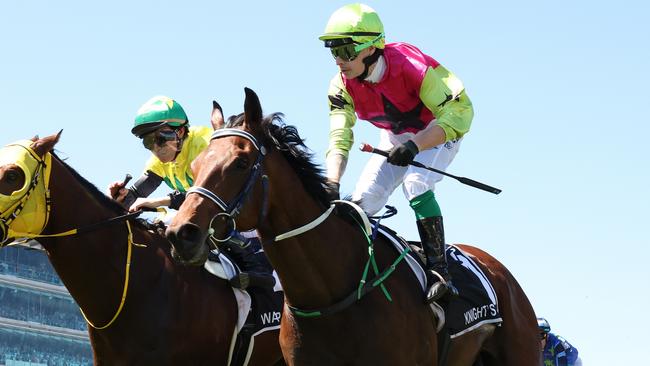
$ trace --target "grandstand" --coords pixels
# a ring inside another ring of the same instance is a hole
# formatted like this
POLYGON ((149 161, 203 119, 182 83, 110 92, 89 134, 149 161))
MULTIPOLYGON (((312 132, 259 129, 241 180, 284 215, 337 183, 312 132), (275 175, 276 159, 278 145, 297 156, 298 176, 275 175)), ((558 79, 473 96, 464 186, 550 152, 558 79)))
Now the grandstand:
POLYGON ((0 365, 11 366, 81 366, 92 365, 92 354, 88 338, 86 324, 77 306, 51 266, 46 255, 35 241, 22 246, 10 246, 0 250, 0 365))

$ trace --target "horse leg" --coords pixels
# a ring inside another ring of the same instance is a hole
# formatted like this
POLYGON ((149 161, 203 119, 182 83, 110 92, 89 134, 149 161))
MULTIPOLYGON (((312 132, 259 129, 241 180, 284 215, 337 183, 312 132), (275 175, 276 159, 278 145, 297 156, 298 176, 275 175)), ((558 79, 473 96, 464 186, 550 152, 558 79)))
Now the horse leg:
POLYGON ((503 321, 502 325, 494 332, 494 339, 498 350, 495 365, 512 366, 536 366, 541 364, 541 351, 535 313, 528 299, 522 289, 514 278, 508 271, 504 270, 505 283, 500 285, 497 291, 500 301, 499 306, 503 321))
POLYGON ((499 303, 499 311, 503 320, 502 324, 494 330, 493 336, 486 340, 482 350, 487 355, 483 360, 486 366, 537 366, 541 364, 541 353, 536 318, 533 308, 525 293, 517 281, 507 268, 496 259, 480 249, 465 245, 460 245, 461 249, 470 254, 483 270, 490 280, 496 292, 499 303))
POLYGON ((486 324, 470 332, 453 339, 452 341, 447 359, 447 366, 470 366, 474 365, 486 340, 493 336, 496 327, 492 324, 486 324))

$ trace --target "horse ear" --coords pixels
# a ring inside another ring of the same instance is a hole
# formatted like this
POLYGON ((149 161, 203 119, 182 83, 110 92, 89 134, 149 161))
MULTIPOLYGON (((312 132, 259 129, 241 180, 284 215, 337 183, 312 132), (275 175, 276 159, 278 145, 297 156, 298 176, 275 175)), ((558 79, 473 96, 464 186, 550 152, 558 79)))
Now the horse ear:
POLYGON ((63 130, 61 130, 56 134, 51 135, 40 139, 38 139, 31 144, 31 148, 40 156, 42 156, 46 153, 52 150, 56 144, 58 142, 63 130))
POLYGON ((246 97, 244 105, 245 117, 245 124, 248 128, 253 129, 259 126, 262 119, 262 110, 260 102, 258 97, 256 93, 252 90, 248 88, 245 88, 246 97))
POLYGON ((217 101, 213 100, 213 108, 211 116, 211 123, 214 130, 220 129, 224 127, 224 120, 222 108, 217 101))

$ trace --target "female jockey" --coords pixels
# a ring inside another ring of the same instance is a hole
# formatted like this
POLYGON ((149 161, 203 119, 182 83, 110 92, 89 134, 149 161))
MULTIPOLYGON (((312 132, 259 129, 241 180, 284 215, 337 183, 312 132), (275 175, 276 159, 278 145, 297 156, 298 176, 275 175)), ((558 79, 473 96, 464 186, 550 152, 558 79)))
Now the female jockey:
MULTIPOLYGON (((144 173, 129 189, 125 188, 124 182, 114 182, 109 187, 110 195, 116 200, 133 212, 145 207, 154 208, 161 206, 178 209, 184 200, 186 192, 193 184, 194 179, 190 164, 209 144, 213 130, 224 124, 221 108, 215 101, 211 128, 203 126, 190 126, 186 113, 178 102, 165 96, 156 96, 145 103, 137 112, 134 126, 131 131, 135 136, 141 139, 144 146, 153 154, 146 164, 144 173), (173 191, 168 196, 152 198, 147 197, 164 181, 173 191)), ((268 269, 271 265, 263 265, 266 260, 263 255, 256 255, 259 249, 255 238, 247 238, 235 233, 232 240, 224 243, 219 248, 236 261, 242 272, 230 280, 232 286, 244 289, 249 286, 266 287, 273 287, 275 281, 268 269)))
POLYGON ((463 136, 469 129, 473 116, 473 108, 461 81, 435 60, 412 45, 405 43, 385 43, 383 24, 375 11, 367 5, 357 3, 344 6, 332 14, 320 39, 331 52, 339 70, 330 83, 328 96, 330 109, 330 140, 326 157, 327 173, 332 198, 337 198, 340 180, 345 170, 348 155, 353 142, 352 129, 357 118, 368 121, 380 129, 379 149, 390 150, 389 157, 373 156, 365 167, 352 195, 352 200, 358 202, 368 214, 374 214, 382 208, 390 195, 400 184, 416 215, 418 229, 426 257, 426 266, 430 287, 427 293, 427 302, 432 302, 447 294, 456 295, 457 291, 452 284, 447 268, 442 214, 433 192, 435 183, 442 179, 442 175, 408 165, 417 157, 417 161, 439 170, 445 170, 456 154, 463 136))
POLYGON ((146 164, 144 173, 129 189, 125 188, 123 182, 114 182, 109 187, 111 196, 131 211, 136 211, 142 207, 155 208, 161 206, 167 206, 173 209, 178 209, 184 199, 186 190, 192 186, 193 178, 190 166, 195 157, 206 148, 210 140, 213 129, 204 126, 190 127, 186 113, 179 103, 172 99, 164 96, 156 96, 147 101, 137 112, 134 126, 131 131, 135 136, 141 139, 144 147, 152 152, 152 156, 146 164), (148 197, 164 181, 173 191, 169 196, 153 198, 148 197))

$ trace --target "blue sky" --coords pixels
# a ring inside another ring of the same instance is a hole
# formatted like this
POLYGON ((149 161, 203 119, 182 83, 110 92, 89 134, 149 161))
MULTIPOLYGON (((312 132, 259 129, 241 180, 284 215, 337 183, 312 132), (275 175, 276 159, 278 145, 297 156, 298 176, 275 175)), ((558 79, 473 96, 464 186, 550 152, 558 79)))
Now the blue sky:
MULTIPOLYGON (((474 123, 449 171, 504 189, 499 197, 444 179, 435 189, 445 217, 448 242, 470 243, 485 249, 508 266, 528 294, 538 314, 547 317, 554 329, 578 347, 587 365, 638 364, 648 322, 646 314, 649 289, 647 214, 650 205, 648 157, 649 49, 648 5, 639 1, 525 1, 459 2, 369 1, 383 19, 388 41, 410 41, 462 78, 476 111, 474 123)), ((219 100, 228 115, 243 111, 244 85, 256 90, 266 113, 285 112, 287 122, 296 126, 323 163, 328 126, 326 93, 329 80, 336 71, 332 57, 317 39, 331 13, 346 1, 280 2, 209 2, 131 1, 95 2, 7 1, 0 3, 0 123, 3 143, 65 129, 58 149, 74 168, 102 189, 128 172, 138 177, 148 155, 130 131, 136 109, 150 97, 162 94, 178 99, 195 125, 208 124, 212 98, 219 100)), ((413 217, 399 189, 389 201, 401 211, 389 224, 401 228, 404 237, 417 238, 413 217)), ((368 156, 355 150, 342 184, 342 192, 350 192, 368 156)), ((378 131, 361 120, 355 129, 356 141, 377 143, 378 131)))

